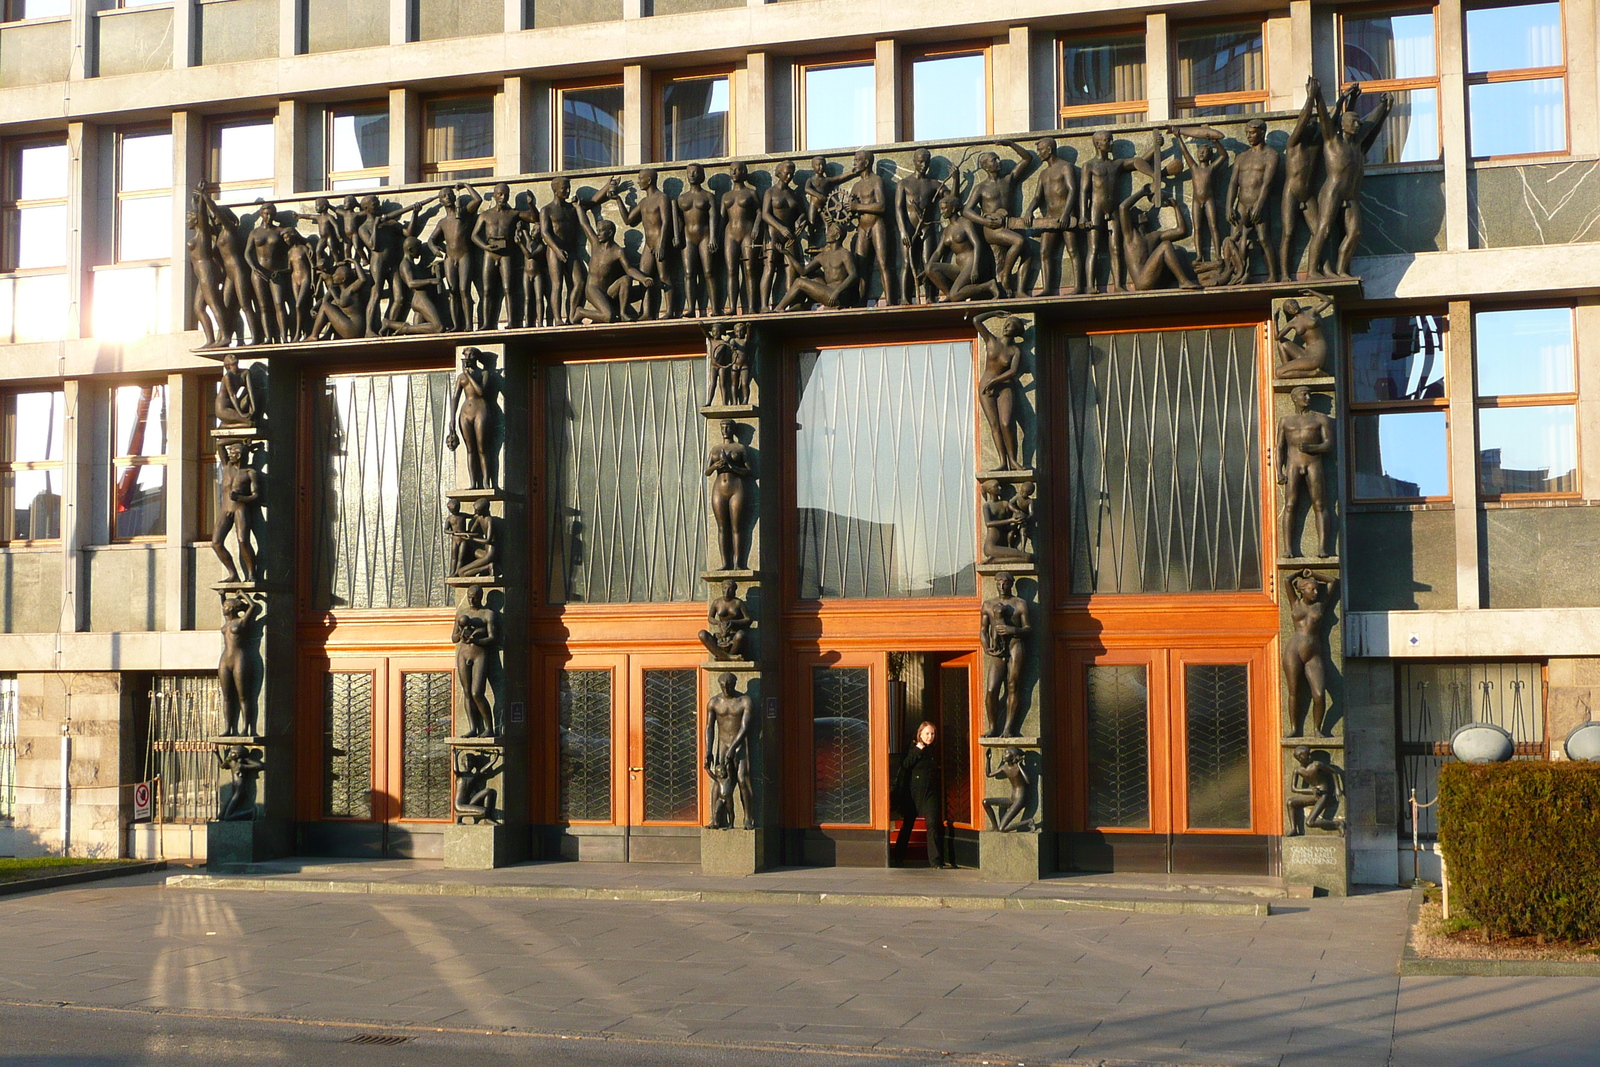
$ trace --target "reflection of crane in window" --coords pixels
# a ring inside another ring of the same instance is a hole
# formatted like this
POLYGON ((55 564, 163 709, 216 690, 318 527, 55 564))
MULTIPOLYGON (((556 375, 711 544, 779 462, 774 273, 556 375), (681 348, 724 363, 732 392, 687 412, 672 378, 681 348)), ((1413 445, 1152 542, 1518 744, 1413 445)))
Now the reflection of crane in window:
MULTIPOLYGON (((139 397, 136 405, 124 455, 131 456, 142 456, 151 405, 156 386, 140 386, 139 397)), ((138 502, 134 500, 139 474, 139 467, 130 465, 125 467, 118 479, 115 496, 115 507, 118 514, 123 514, 138 502)))

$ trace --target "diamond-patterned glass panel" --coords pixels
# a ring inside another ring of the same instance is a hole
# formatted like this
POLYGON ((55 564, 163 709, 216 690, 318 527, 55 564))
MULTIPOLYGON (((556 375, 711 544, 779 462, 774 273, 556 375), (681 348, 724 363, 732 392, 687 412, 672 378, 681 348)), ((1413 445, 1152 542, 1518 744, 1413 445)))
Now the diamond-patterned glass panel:
POLYGON ((940 667, 939 672, 941 722, 939 742, 942 777, 945 789, 944 806, 945 817, 953 823, 966 825, 970 823, 972 812, 970 753, 971 714, 970 703, 969 670, 965 667, 940 667))
POLYGON ((699 413, 702 359, 617 360, 550 367, 546 387, 549 548, 548 569, 550 602, 687 602, 702 596, 698 575, 703 568, 708 515, 705 420, 699 413))
POLYGON ((869 707, 870 669, 817 667, 813 669, 814 821, 818 824, 871 824, 871 753, 869 707))
POLYGON ((370 819, 372 815, 372 745, 374 681, 370 672, 333 672, 325 676, 323 767, 324 795, 324 817, 370 819))
POLYGON ((568 820, 605 822, 611 820, 612 671, 601 670, 562 670, 558 684, 559 784, 561 817, 568 820))
POLYGON ((899 346, 827 349, 802 354, 799 365, 800 397, 796 414, 795 469, 800 555, 800 595, 806 599, 970 596, 976 594, 972 471, 975 463, 973 354, 969 342, 899 346))
POLYGON ((1203 829, 1250 829, 1251 823, 1248 666, 1240 664, 1190 665, 1185 668, 1188 805, 1187 827, 1203 829))
POLYGON ((1073 593, 1169 593, 1261 589, 1260 493, 1255 326, 1227 328, 1118 333, 1074 338, 1069 341, 1069 408, 1070 520, 1073 556, 1073 593))
MULTIPOLYGON (((1416 788, 1418 804, 1428 804, 1436 798, 1438 773, 1446 758, 1433 755, 1433 744, 1448 740, 1456 729, 1471 722, 1492 723, 1506 729, 1517 743, 1545 742, 1545 701, 1542 671, 1539 662, 1509 662, 1408 663, 1401 667, 1398 691, 1400 788, 1399 793, 1399 824, 1406 835, 1410 832, 1409 790, 1416 788)), ((1429 838, 1437 834, 1436 806, 1418 809, 1418 833, 1429 838)))
POLYGON ((450 817, 451 784, 450 751, 448 743, 452 722, 453 673, 449 671, 405 672, 403 679, 402 729, 403 733, 401 807, 403 819, 445 819, 450 817))
POLYGON ((448 372, 334 376, 327 378, 312 428, 316 466, 317 531, 314 538, 317 607, 375 608, 448 606, 451 598, 443 581, 446 556, 442 522, 445 493, 455 485, 455 458, 444 443, 450 431, 448 405, 451 377, 448 372))
POLYGON ((646 822, 692 822, 698 820, 698 794, 699 776, 697 671, 693 669, 643 670, 644 818, 646 822))
POLYGON ((1090 665, 1086 667, 1089 825, 1093 827, 1140 828, 1150 826, 1149 774, 1149 721, 1147 667, 1142 664, 1128 665, 1090 665))

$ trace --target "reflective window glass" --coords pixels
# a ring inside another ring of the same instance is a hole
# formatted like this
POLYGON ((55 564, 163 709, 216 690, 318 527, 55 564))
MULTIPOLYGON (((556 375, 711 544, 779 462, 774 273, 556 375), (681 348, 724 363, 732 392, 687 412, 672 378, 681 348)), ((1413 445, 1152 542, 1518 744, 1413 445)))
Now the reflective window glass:
POLYGON ((1351 320, 1349 339, 1352 399, 1357 403, 1444 398, 1445 392, 1444 315, 1419 315, 1415 316, 1388 316, 1351 320))
POLYGON ((14 0, 7 7, 6 16, 12 20, 65 16, 71 15, 71 0, 14 0))
POLYGON ((563 169, 583 169, 613 166, 622 164, 624 92, 620 85, 565 90, 561 91, 561 145, 563 169))
POLYGON ((270 119, 259 122, 231 124, 217 127, 214 134, 215 169, 213 180, 222 183, 269 180, 274 176, 274 124, 270 119))
POLYGON ((356 112, 335 112, 331 119, 331 171, 346 172, 386 167, 389 159, 389 114, 385 111, 360 111, 356 112))
POLYGON ((167 132, 125 134, 121 139, 119 178, 119 189, 124 192, 164 189, 170 189, 173 184, 173 164, 172 135, 167 132))
POLYGON ((919 140, 985 136, 989 128, 987 70, 986 57, 981 54, 925 57, 912 61, 912 135, 919 140))
POLYGON ((1479 409, 1478 416, 1479 474, 1481 491, 1486 494, 1551 493, 1573 492, 1577 491, 1575 408, 1570 405, 1479 409))
POLYGON ((435 164, 461 160, 474 160, 492 157, 494 152, 492 99, 484 97, 465 98, 431 101, 426 104, 423 152, 425 164, 435 164))
POLYGON ((1448 496, 1450 491, 1446 412, 1436 410, 1374 414, 1356 414, 1353 418, 1354 489, 1357 497, 1367 499, 1405 499, 1448 496))
POLYGON ((172 239, 171 197, 169 195, 124 199, 119 208, 118 247, 117 257, 119 261, 130 261, 170 258, 172 239))
POLYGON ((1478 84, 1468 86, 1469 130, 1472 156, 1477 157, 1503 156, 1564 151, 1567 145, 1566 130, 1565 83, 1563 78, 1551 78, 1478 84))
POLYGON ((21 200, 35 200, 65 198, 68 194, 67 188, 69 156, 66 144, 27 146, 17 152, 18 161, 17 198, 21 200))
POLYGON ((1470 8, 1465 13, 1467 60, 1468 73, 1476 73, 1556 66, 1563 63, 1562 26, 1560 4, 1554 2, 1503 6, 1470 8))
POLYGON ((60 538, 60 532, 64 419, 64 394, 59 391, 15 393, 0 398, 0 409, 4 415, 4 453, 0 457, 0 533, 0 541, 21 542, 60 538))
POLYGON ((0 493, 10 500, 10 528, 5 539, 14 541, 49 540, 60 539, 62 473, 59 469, 6 471, 0 474, 0 493))
POLYGON ((1262 33, 1258 27, 1249 29, 1190 31, 1177 36, 1177 59, 1176 96, 1191 97, 1265 89, 1265 59, 1262 33))
MULTIPOLYGON (((1393 90, 1394 104, 1389 116, 1368 154, 1369 161, 1379 163, 1431 162, 1440 158, 1438 91, 1432 87, 1406 90, 1393 90)), ((1356 107, 1357 115, 1366 120, 1379 105, 1382 95, 1374 93, 1359 97, 1356 107)))
POLYGON ((113 395, 114 454, 120 457, 148 457, 164 455, 166 450, 166 385, 134 385, 115 388, 113 395))
POLYGON ((1477 394, 1482 397, 1568 393, 1574 390, 1573 319, 1572 309, 1560 307, 1481 312, 1474 315, 1477 394))
POLYGON ((1123 102, 1144 102, 1146 98, 1145 80, 1146 52, 1144 37, 1139 36, 1083 40, 1068 40, 1062 44, 1062 107, 1067 108, 1123 102))
POLYGON ((1383 14, 1365 17, 1346 17, 1343 21, 1343 45, 1344 79, 1348 82, 1382 81, 1428 77, 1436 74, 1436 53, 1434 39, 1434 14, 1430 11, 1404 14, 1383 14))
POLYGON ((843 66, 809 67, 804 70, 803 84, 804 102, 804 147, 812 151, 839 148, 851 148, 876 143, 875 106, 875 69, 872 63, 843 66))
POLYGON ((668 161, 703 159, 727 155, 730 138, 730 108, 729 79, 724 76, 669 81, 661 90, 663 158, 668 161))
POLYGON ((117 539, 163 536, 166 531, 166 494, 165 467, 160 465, 120 465, 114 468, 113 536, 117 539))
POLYGON ((16 213, 17 225, 17 241, 15 267, 19 269, 57 267, 66 264, 67 244, 67 207, 62 204, 19 209, 16 213))
POLYGON ((12 454, 7 458, 14 462, 59 461, 63 458, 64 416, 64 393, 54 391, 15 394, 13 398, 13 439, 12 454))

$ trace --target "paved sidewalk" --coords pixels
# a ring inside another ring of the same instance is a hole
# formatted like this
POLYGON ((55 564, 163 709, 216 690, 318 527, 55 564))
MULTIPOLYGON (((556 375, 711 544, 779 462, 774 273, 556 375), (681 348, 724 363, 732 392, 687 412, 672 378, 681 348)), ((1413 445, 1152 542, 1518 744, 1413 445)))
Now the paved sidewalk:
POLYGON ((639 901, 491 899, 455 896, 179 889, 152 876, 0 900, 0 1001, 42 1002, 488 1030, 624 1036, 711 1046, 744 1045, 749 1065, 788 1061, 777 1049, 797 1045, 1003 1057, 1009 1061, 1261 1065, 1592 1064, 1600 979, 1399 979, 1396 972, 1405 930, 1408 894, 1398 890, 1343 899, 1275 900, 1271 917, 868 907, 806 907, 639 901))

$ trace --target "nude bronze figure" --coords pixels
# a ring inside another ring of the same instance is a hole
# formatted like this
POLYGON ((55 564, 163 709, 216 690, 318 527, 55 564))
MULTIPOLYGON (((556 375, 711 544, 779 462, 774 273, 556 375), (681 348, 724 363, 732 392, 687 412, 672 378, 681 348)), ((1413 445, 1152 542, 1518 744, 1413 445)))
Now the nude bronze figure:
POLYGON ((813 242, 824 235, 824 209, 833 190, 856 176, 853 170, 830 176, 827 172, 828 164, 824 156, 815 156, 810 160, 811 174, 804 183, 803 190, 807 205, 807 226, 813 242))
POLYGON ((755 298, 762 247, 762 198, 749 184, 748 166, 742 161, 735 161, 730 167, 730 188, 720 197, 720 218, 723 237, 723 256, 725 273, 723 314, 752 313, 761 309, 755 298))
POLYGON ((720 441, 711 445, 704 474, 711 479, 711 504, 720 548, 721 570, 745 570, 748 550, 745 527, 751 496, 750 481, 753 477, 746 446, 735 437, 735 422, 723 419, 719 424, 720 441))
POLYGON ((1308 570, 1303 570, 1289 582, 1291 598, 1291 617, 1294 633, 1284 642, 1281 653, 1281 662, 1292 726, 1289 737, 1303 737, 1306 713, 1300 706, 1302 691, 1309 691, 1309 711, 1315 736, 1327 737, 1324 727, 1327 690, 1327 664, 1323 648, 1321 629, 1326 610, 1324 599, 1329 585, 1320 581, 1308 570))
POLYGON ((687 186, 676 200, 682 245, 683 312, 685 316, 706 316, 721 306, 715 283, 714 259, 720 238, 716 200, 714 194, 704 188, 705 174, 703 166, 693 162, 686 169, 685 179, 687 186))
POLYGON ((477 224, 478 211, 484 202, 469 183, 461 182, 454 188, 442 189, 437 196, 443 212, 428 242, 442 260, 444 280, 449 296, 450 317, 453 329, 462 331, 471 330, 474 320, 473 290, 478 290, 481 298, 481 278, 474 264, 476 249, 472 236, 477 224))
POLYGON ((984 538, 981 551, 984 563, 1032 562, 1032 554, 1021 547, 1023 532, 1021 528, 1025 514, 1031 518, 1031 499, 1025 502, 1025 512, 1014 511, 1010 502, 1001 497, 1001 484, 996 480, 991 479, 981 482, 982 506, 982 520, 984 528, 984 538))
POLYGON ((219 482, 217 498, 217 513, 211 543, 212 549, 226 570, 229 582, 254 581, 257 576, 253 529, 258 508, 263 499, 262 475, 248 464, 248 443, 233 441, 225 444, 219 453, 219 482), (235 536, 237 548, 237 566, 225 543, 230 529, 235 536))
MULTIPOLYGON (((927 148, 918 148, 912 153, 912 174, 899 180, 895 193, 895 220, 901 243, 902 296, 905 302, 930 303, 935 299, 934 283, 928 268, 936 259, 939 234, 939 203, 943 198, 944 184, 928 175, 933 157, 927 148)), ((957 198, 957 214, 961 203, 957 198)))
POLYGON ((1278 151, 1266 143, 1267 126, 1263 119, 1251 119, 1245 125, 1245 138, 1249 148, 1235 155, 1225 200, 1229 222, 1235 232, 1243 234, 1247 261, 1250 242, 1259 247, 1266 266, 1268 281, 1279 281, 1280 273, 1275 246, 1272 241, 1270 217, 1268 207, 1281 162, 1278 151))
POLYGON ((614 178, 593 200, 579 205, 579 221, 588 238, 588 262, 583 301, 575 310, 574 318, 582 322, 611 323, 627 319, 631 310, 633 283, 637 282, 648 291, 655 287, 656 279, 628 264, 624 248, 615 241, 616 225, 603 217, 596 222, 590 220, 591 209, 598 214, 607 200, 616 198, 616 182, 614 178))
POLYGON ((253 692, 249 684, 248 659, 253 626, 261 613, 261 605, 255 599, 231 594, 223 600, 221 630, 223 646, 218 669, 218 681, 224 719, 224 737, 252 736, 256 735, 256 706, 253 692))
POLYGON ((453 752, 453 767, 455 774, 455 786, 453 804, 456 823, 464 824, 471 820, 478 824, 498 821, 496 808, 497 790, 488 784, 504 765, 499 754, 491 749, 457 748, 453 752))
POLYGON ((742 406, 749 404, 752 373, 751 350, 751 322, 741 321, 729 326, 707 324, 704 328, 707 340, 707 391, 706 406, 716 406, 719 395, 724 405, 742 406))
POLYGON ((994 299, 1002 295, 990 271, 980 228, 962 213, 962 204, 954 194, 941 198, 939 210, 944 225, 929 255, 921 275, 937 292, 941 302, 956 302, 979 299, 994 299))
MULTIPOLYGON (((1078 213, 1079 222, 1087 232, 1087 247, 1085 261, 1087 292, 1100 292, 1097 266, 1101 243, 1104 237, 1109 265, 1109 292, 1121 291, 1123 286, 1122 261, 1117 244, 1118 207, 1121 202, 1119 187, 1122 174, 1147 169, 1143 158, 1112 158, 1113 134, 1106 130, 1097 130, 1090 136, 1095 156, 1082 165, 1081 206, 1078 213)), ((1153 179, 1153 168, 1148 171, 1153 179)))
POLYGON ((1341 97, 1336 119, 1330 119, 1320 93, 1314 94, 1313 101, 1322 138, 1325 178, 1318 194, 1317 225, 1306 254, 1311 277, 1326 277, 1330 266, 1333 276, 1347 276, 1360 238, 1362 219, 1360 197, 1367 153, 1375 142, 1394 104, 1393 93, 1384 93, 1372 116, 1363 122, 1354 110, 1361 90, 1358 84, 1350 87, 1341 97), (1336 222, 1343 224, 1343 238, 1331 264, 1324 264, 1324 250, 1336 222))
POLYGON ((480 330, 499 329, 501 305, 505 301, 508 324, 514 327, 522 323, 523 310, 520 306, 522 288, 518 274, 516 233, 523 225, 538 222, 538 212, 531 209, 520 209, 511 204, 509 185, 499 182, 493 188, 488 205, 479 208, 471 239, 482 254, 481 282, 480 330))
POLYGON ((491 357, 477 348, 465 348, 461 354, 461 363, 452 390, 449 409, 455 416, 455 427, 446 437, 446 447, 452 451, 465 444, 470 489, 488 489, 492 483, 489 452, 492 447, 492 432, 495 413, 492 402, 491 357))
POLYGON ((222 357, 223 370, 214 405, 214 410, 219 426, 225 428, 238 428, 253 427, 262 408, 255 381, 250 372, 241 368, 237 351, 228 350, 222 357))
POLYGON ((474 586, 467 590, 465 602, 458 607, 450 639, 455 646, 457 682, 461 686, 469 729, 460 736, 469 737, 495 736, 496 725, 488 695, 488 675, 492 650, 499 642, 498 612, 484 605, 482 588, 474 586))
POLYGON ((408 237, 404 244, 404 253, 397 271, 393 295, 382 332, 389 334, 435 334, 443 332, 445 327, 441 304, 436 302, 442 280, 436 269, 431 249, 418 238, 408 237), (413 311, 419 321, 409 321, 413 311))
POLYGON ((736 792, 743 811, 743 829, 754 829, 753 792, 749 755, 749 741, 756 719, 755 701, 747 694, 737 693, 735 675, 725 672, 718 676, 718 692, 709 699, 706 706, 705 756, 704 767, 713 782, 712 812, 707 826, 711 829, 732 829, 735 817, 734 798, 736 792))
POLYGON ((1059 156, 1056 139, 1047 137, 1037 141, 1036 148, 1042 169, 1036 191, 1025 212, 1024 227, 1039 234, 1040 275, 1034 296, 1055 295, 1061 288, 1063 257, 1071 262, 1073 277, 1069 292, 1075 294, 1083 292, 1084 284, 1083 260, 1078 241, 1078 211, 1082 194, 1078 169, 1072 162, 1059 156))
POLYGON ((250 268, 257 306, 261 315, 265 340, 271 343, 280 343, 287 339, 292 330, 290 311, 294 303, 289 280, 288 248, 285 236, 286 228, 278 223, 276 205, 267 201, 257 208, 255 224, 245 237, 245 259, 250 268))
POLYGON ((1276 437, 1277 481, 1283 487, 1278 534, 1282 554, 1292 557, 1300 555, 1293 527, 1302 487, 1309 499, 1317 537, 1313 552, 1320 557, 1329 557, 1329 521, 1323 459, 1333 448, 1334 436, 1333 419, 1310 408, 1311 392, 1306 386, 1297 386, 1290 393, 1295 411, 1279 419, 1276 437))
POLYGON ((796 169, 792 160, 782 160, 773 168, 773 183, 762 196, 761 216, 765 235, 765 258, 754 307, 759 310, 770 310, 783 298, 802 269, 800 232, 805 219, 803 199, 792 185, 796 169))
POLYGON ((1274 331, 1276 354, 1275 377, 1281 380, 1326 376, 1329 351, 1323 317, 1334 305, 1331 296, 1304 289, 1303 294, 1310 302, 1304 305, 1294 299, 1287 299, 1281 304, 1282 320, 1274 331))
POLYGON ((851 307, 858 302, 861 285, 858 258, 853 250, 845 245, 845 232, 839 221, 830 221, 827 225, 827 240, 823 249, 803 266, 798 277, 774 310, 782 312, 805 299, 828 308, 851 307))
POLYGON ((457 543, 455 547, 453 577, 492 577, 495 571, 498 552, 495 536, 495 525, 489 500, 479 500, 475 503, 472 516, 465 518, 460 531, 455 530, 451 521, 459 514, 459 503, 453 499, 446 505, 457 505, 446 525, 450 535, 457 543))
POLYGON ((1209 235, 1209 246, 1214 257, 1220 252, 1222 236, 1215 199, 1215 180, 1218 172, 1227 166, 1227 153, 1221 148, 1222 132, 1210 127, 1183 127, 1169 126, 1168 131, 1173 137, 1190 174, 1190 210, 1194 220, 1196 260, 1207 260, 1205 237, 1209 235), (1192 153, 1187 143, 1187 137, 1199 138, 1199 143, 1192 153))
POLYGON ((203 181, 196 192, 197 212, 209 223, 215 257, 221 268, 224 280, 223 299, 228 306, 237 308, 247 328, 251 345, 265 342, 261 319, 257 310, 252 271, 246 259, 244 237, 238 217, 229 209, 217 204, 207 191, 207 186, 203 181))
POLYGON ((866 149, 855 152, 852 173, 856 179, 846 198, 846 208, 855 221, 853 248, 861 275, 861 296, 863 300, 870 299, 872 274, 874 263, 881 282, 884 302, 891 305, 898 302, 895 295, 895 277, 890 270, 891 244, 889 213, 892 207, 892 199, 887 181, 877 172, 875 155, 866 149))
POLYGON ((1039 162, 1028 150, 1015 141, 998 142, 1018 156, 1018 161, 1009 172, 1002 173, 1000 157, 992 150, 980 153, 977 164, 985 177, 976 182, 968 198, 964 215, 980 227, 995 259, 996 284, 1002 296, 1016 295, 1019 285, 1014 276, 1018 261, 1026 251, 1026 239, 1013 225, 1012 207, 1023 181, 1039 162))
POLYGON ((1020 748, 1008 746, 1004 749, 999 769, 993 767, 993 747, 985 747, 985 774, 987 778, 1006 781, 1010 787, 1010 795, 1006 797, 985 797, 982 802, 991 832, 1015 832, 1033 829, 1033 821, 1020 818, 1028 805, 1028 791, 1032 783, 1025 766, 1025 755, 1020 748))
POLYGON ((555 325, 566 325, 572 322, 584 287, 583 269, 578 253, 582 232, 578 210, 569 200, 571 189, 570 178, 558 176, 551 180, 552 200, 540 209, 540 221, 546 249, 549 295, 555 325))
POLYGON ((231 788, 227 799, 220 807, 217 817, 218 821, 253 821, 256 815, 257 795, 257 779, 265 767, 262 749, 236 744, 217 747, 215 754, 221 768, 229 772, 231 788))
POLYGON ((1318 227, 1316 172, 1322 149, 1320 128, 1315 119, 1314 98, 1321 98, 1321 87, 1316 77, 1307 79, 1305 102, 1289 134, 1283 158, 1284 178, 1280 223, 1280 260, 1285 280, 1293 280, 1297 275, 1297 262, 1293 254, 1294 236, 1299 222, 1303 219, 1309 233, 1315 233, 1318 227))
POLYGON ((754 622, 747 614, 745 602, 737 596, 737 583, 731 580, 723 583, 720 596, 712 601, 708 609, 709 628, 698 633, 698 638, 715 660, 725 661, 747 661, 753 658, 750 648, 751 632, 754 622))
POLYGON ((659 188, 657 169, 647 167, 640 170, 636 176, 637 198, 631 198, 624 211, 624 220, 629 226, 641 229, 643 236, 639 267, 641 272, 655 279, 655 285, 646 289, 645 317, 664 319, 674 314, 674 296, 670 270, 671 254, 679 245, 677 208, 672 198, 659 188))
POLYGON ((999 311, 981 313, 973 319, 983 343, 984 355, 978 383, 978 399, 992 438, 1000 470, 1023 470, 1020 458, 1017 422, 1022 355, 1027 326, 1021 319, 999 311))
MULTIPOLYGON (((1155 184, 1140 187, 1119 206, 1118 229, 1122 239, 1127 292, 1158 289, 1169 273, 1182 289, 1199 289, 1199 284, 1191 275, 1175 244, 1189 235, 1188 223, 1182 211, 1174 211, 1176 225, 1147 232, 1142 221, 1143 213, 1136 209, 1140 200, 1155 197, 1155 184)), ((1149 214, 1159 220, 1160 203, 1149 214)))
POLYGON ((225 275, 215 247, 215 226, 198 206, 185 214, 187 226, 186 251, 195 281, 195 290, 192 306, 194 318, 206 337, 202 349, 226 347, 236 338, 241 345, 246 339, 240 330, 238 308, 228 301, 225 275))
POLYGON ((1326 760, 1315 756, 1308 746, 1301 745, 1294 748, 1292 755, 1297 765, 1292 768, 1289 796, 1286 804, 1289 826, 1284 836, 1304 836, 1307 827, 1334 831, 1342 829, 1345 820, 1336 817, 1340 798, 1339 771, 1326 760))
POLYGON ((985 717, 985 737, 1019 737, 1024 711, 1021 701, 1021 686, 1027 651, 1027 638, 1031 631, 1028 608, 1025 601, 1014 595, 1014 583, 1011 574, 1003 572, 996 576, 996 595, 983 601, 981 608, 980 643, 984 653, 985 717))

